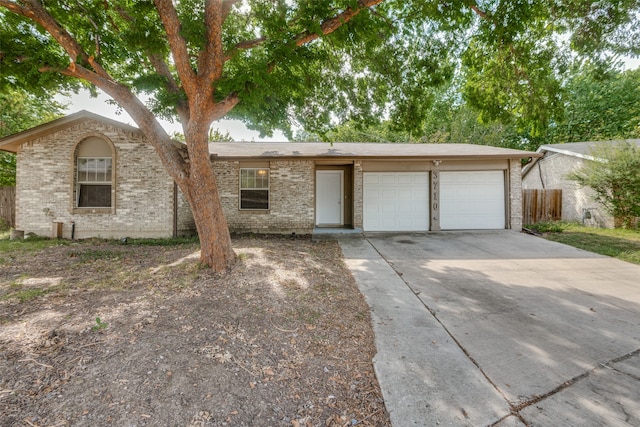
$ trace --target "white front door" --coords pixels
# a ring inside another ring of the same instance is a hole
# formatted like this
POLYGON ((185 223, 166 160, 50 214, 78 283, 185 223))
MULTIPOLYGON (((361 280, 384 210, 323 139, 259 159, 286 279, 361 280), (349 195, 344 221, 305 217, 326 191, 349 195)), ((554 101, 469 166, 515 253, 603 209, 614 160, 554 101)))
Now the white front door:
POLYGON ((343 225, 343 208, 342 204, 343 196, 343 191, 344 171, 340 170, 320 170, 316 172, 316 225, 321 225, 338 226, 343 225))

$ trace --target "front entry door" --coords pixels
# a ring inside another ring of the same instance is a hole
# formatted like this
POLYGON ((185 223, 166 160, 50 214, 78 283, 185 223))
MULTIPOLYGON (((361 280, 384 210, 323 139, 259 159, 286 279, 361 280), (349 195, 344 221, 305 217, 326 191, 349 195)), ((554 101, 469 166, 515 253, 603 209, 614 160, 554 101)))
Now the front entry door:
POLYGON ((340 170, 320 170, 316 172, 316 225, 335 226, 339 226, 343 225, 343 204, 342 206, 343 195, 344 171, 340 170))

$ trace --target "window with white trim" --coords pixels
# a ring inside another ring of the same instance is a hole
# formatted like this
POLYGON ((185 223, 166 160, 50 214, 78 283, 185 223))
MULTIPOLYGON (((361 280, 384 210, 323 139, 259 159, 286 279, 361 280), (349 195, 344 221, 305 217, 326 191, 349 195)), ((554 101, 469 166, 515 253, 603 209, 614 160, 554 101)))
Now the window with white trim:
POLYGON ((240 171, 240 210, 269 210, 269 182, 270 174, 268 168, 242 168, 240 171))
POLYGON ((77 157, 77 206, 80 208, 107 208, 112 206, 111 194, 112 192, 112 158, 105 158, 77 157))

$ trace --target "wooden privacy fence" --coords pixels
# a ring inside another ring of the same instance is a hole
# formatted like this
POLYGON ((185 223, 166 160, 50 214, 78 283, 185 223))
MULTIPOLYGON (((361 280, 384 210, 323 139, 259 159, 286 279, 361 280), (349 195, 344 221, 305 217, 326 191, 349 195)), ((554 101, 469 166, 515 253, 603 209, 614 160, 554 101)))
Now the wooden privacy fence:
POLYGON ((10 187, 0 187, 0 222, 4 221, 3 222, 10 227, 15 227, 15 186, 10 187))
POLYGON ((561 220, 562 214, 562 190, 558 189, 549 190, 535 189, 525 189, 523 192, 523 224, 533 224, 545 221, 556 221, 561 220))

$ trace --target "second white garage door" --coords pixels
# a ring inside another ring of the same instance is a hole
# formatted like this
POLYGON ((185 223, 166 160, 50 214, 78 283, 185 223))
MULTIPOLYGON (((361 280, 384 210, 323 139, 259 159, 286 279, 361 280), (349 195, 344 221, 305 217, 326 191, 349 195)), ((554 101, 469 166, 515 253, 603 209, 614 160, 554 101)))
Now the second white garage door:
POLYGON ((429 191, 429 181, 427 172, 365 172, 363 178, 363 203, 363 231, 427 231, 429 227, 429 214, 428 209, 429 191))
POLYGON ((440 172, 440 225, 442 230, 475 229, 505 229, 505 184, 503 171, 471 171, 467 172, 440 172))

